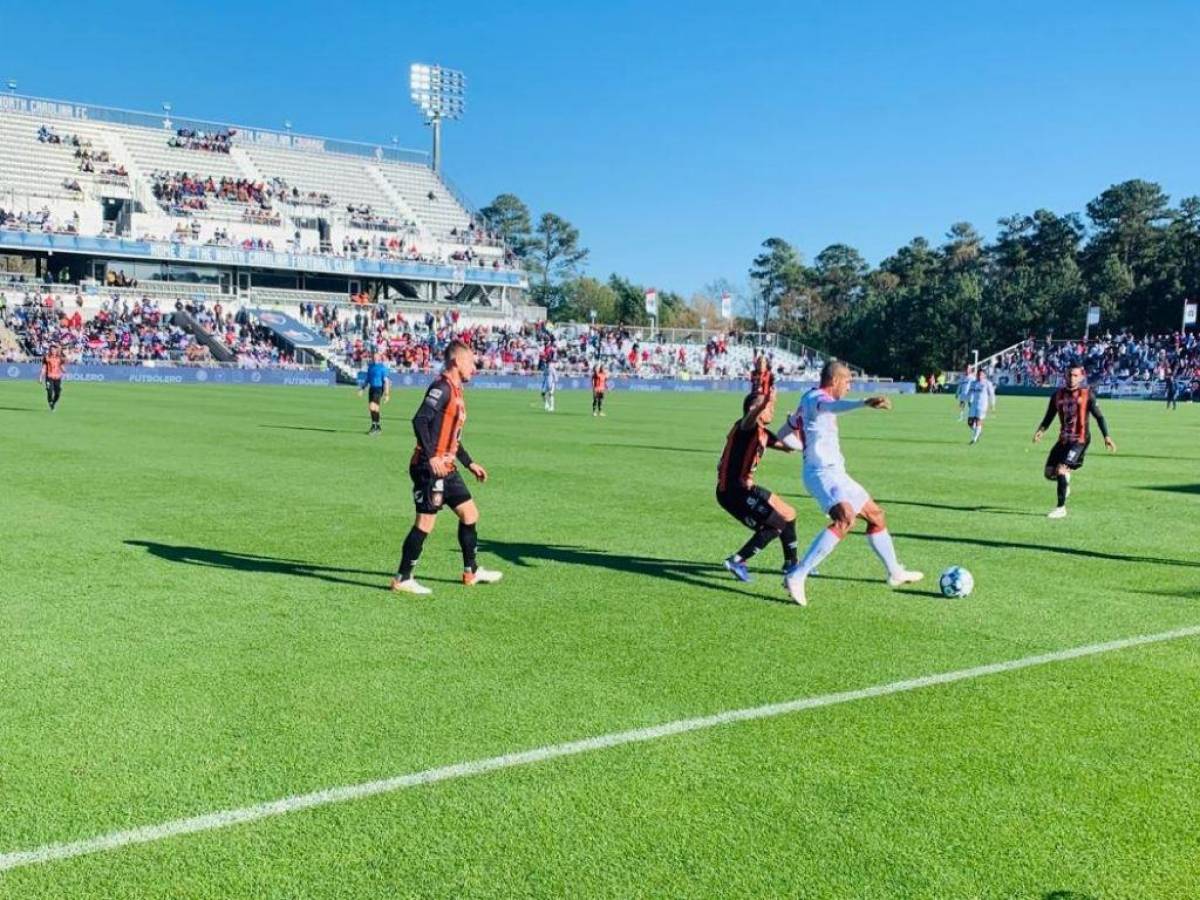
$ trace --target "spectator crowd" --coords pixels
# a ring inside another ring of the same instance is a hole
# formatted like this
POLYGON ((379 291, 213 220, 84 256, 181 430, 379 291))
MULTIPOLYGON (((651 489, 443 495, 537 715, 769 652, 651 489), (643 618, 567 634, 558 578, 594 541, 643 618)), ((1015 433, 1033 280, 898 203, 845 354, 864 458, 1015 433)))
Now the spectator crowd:
POLYGON ((1107 334, 1084 341, 1056 341, 1049 338, 1040 340, 1030 339, 998 358, 994 365, 994 378, 999 385, 1053 386, 1062 383, 1065 371, 1072 365, 1083 364, 1090 383, 1100 386, 1130 384, 1151 387, 1169 378, 1187 384, 1200 379, 1200 340, 1194 331, 1139 336, 1126 332, 1107 334))

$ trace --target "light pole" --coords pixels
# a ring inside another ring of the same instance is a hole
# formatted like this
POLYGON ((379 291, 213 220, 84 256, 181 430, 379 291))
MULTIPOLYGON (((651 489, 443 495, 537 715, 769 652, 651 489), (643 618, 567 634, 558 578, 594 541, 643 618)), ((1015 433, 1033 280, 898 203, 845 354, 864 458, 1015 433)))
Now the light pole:
POLYGON ((422 110, 427 124, 433 128, 432 149, 432 167, 435 172, 440 172, 441 154, 441 124, 443 119, 460 120, 465 110, 466 77, 461 71, 448 69, 435 65, 413 63, 410 68, 410 89, 412 102, 422 110))
POLYGON ((162 109, 164 113, 163 125, 164 129, 169 130, 171 129, 172 125, 170 114, 172 110, 172 103, 165 101, 162 104, 162 109))

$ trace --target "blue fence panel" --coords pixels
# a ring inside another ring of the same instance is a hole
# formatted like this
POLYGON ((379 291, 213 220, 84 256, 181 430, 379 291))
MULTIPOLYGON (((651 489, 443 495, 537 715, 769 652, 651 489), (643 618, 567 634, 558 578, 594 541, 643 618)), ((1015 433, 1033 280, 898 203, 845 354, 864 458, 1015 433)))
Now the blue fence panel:
MULTIPOLYGON (((331 386, 336 383, 335 372, 329 371, 265 368, 252 369, 178 366, 161 367, 123 365, 94 365, 78 364, 68 366, 65 373, 65 382, 76 382, 187 384, 277 385, 300 386, 331 386)), ((38 377, 41 367, 38 363, 0 363, 0 373, 4 380, 32 380, 38 377)))

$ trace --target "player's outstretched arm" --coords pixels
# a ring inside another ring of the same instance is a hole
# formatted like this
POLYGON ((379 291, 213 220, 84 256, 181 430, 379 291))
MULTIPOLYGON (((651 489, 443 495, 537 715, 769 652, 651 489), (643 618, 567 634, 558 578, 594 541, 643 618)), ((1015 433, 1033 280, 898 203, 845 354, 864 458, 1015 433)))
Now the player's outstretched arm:
POLYGON ((874 409, 885 410, 890 410, 892 406, 891 400, 885 396, 874 396, 863 401, 863 405, 874 409))
POLYGON ((1116 446, 1109 433, 1107 422, 1100 410, 1095 398, 1090 396, 1088 404, 1088 414, 1092 415, 1095 419, 1103 437, 1104 445, 1109 452, 1116 452, 1116 446))

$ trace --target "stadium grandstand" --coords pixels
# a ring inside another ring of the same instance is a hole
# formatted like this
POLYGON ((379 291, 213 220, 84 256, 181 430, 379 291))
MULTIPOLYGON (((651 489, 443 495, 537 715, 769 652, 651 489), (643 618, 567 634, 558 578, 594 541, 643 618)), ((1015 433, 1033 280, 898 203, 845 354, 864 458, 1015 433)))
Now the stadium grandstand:
POLYGON ((332 367, 346 381, 376 347, 404 371, 427 370, 449 339, 466 339, 478 350, 482 367, 489 372, 527 375, 553 360, 563 374, 581 374, 601 362, 617 377, 742 378, 762 351, 782 378, 810 379, 824 360, 818 352, 771 335, 545 324, 545 309, 527 302, 528 278, 517 259, 423 152, 216 123, 12 95, 0 96, 0 352, 6 362, 36 359, 52 344, 61 345, 72 361, 87 363, 332 367))
POLYGON ((290 300, 340 301, 364 293, 381 300, 474 305, 511 314, 520 311, 529 282, 514 258, 449 181, 429 166, 426 153, 322 138, 27 97, 13 94, 0 97, 0 254, 26 262, 35 276, 62 283, 122 284, 130 282, 243 299, 265 291, 290 300))

